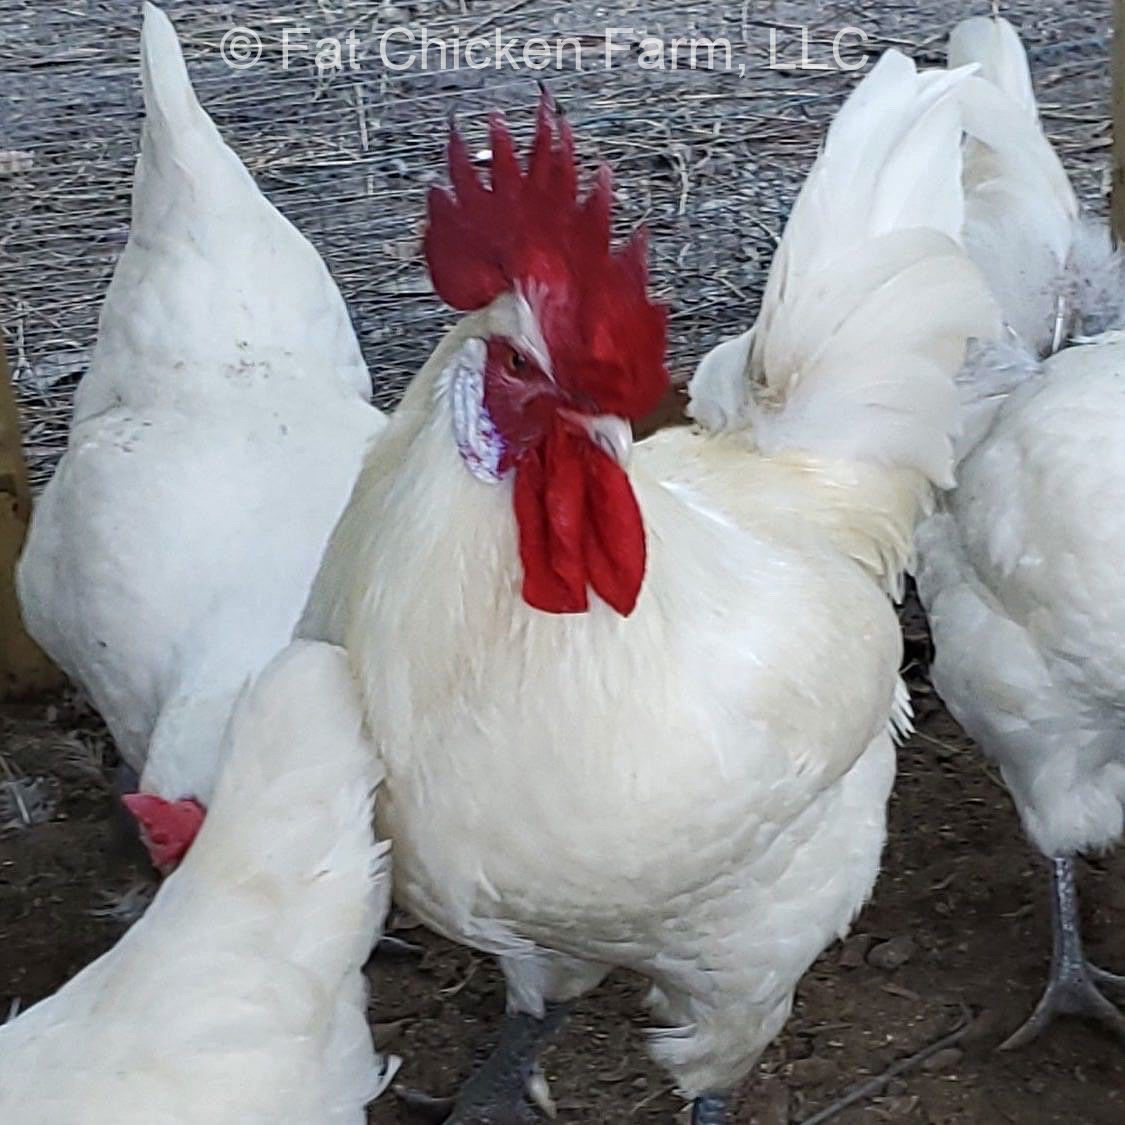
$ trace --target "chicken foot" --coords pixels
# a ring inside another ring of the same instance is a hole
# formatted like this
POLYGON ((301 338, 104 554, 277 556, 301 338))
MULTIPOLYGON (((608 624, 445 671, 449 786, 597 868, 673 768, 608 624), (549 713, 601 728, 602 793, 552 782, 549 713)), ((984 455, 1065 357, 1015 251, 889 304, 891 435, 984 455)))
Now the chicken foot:
POLYGON ((1003 1051, 1020 1048, 1035 1040, 1060 1014, 1079 1015, 1094 1020, 1125 1042, 1125 1014, 1102 994, 1098 986, 1125 989, 1125 978, 1102 970, 1086 961, 1083 949, 1073 858, 1056 856, 1052 861, 1052 926, 1053 944, 1050 974, 1044 994, 1031 1017, 1000 1046, 1003 1051))
POLYGON ((691 1125, 727 1125, 729 1120, 728 1111, 729 1098, 724 1094, 712 1093, 702 1095, 695 1100, 692 1111, 691 1125))
POLYGON ((437 1098, 409 1089, 396 1089, 397 1096, 422 1120, 439 1125, 527 1125, 537 1120, 523 1096, 533 1075, 537 1057, 549 1038, 560 1028, 570 1009, 570 1004, 548 1004, 543 1020, 522 1013, 505 1016, 496 1048, 476 1073, 472 1075, 455 1098, 437 1098))

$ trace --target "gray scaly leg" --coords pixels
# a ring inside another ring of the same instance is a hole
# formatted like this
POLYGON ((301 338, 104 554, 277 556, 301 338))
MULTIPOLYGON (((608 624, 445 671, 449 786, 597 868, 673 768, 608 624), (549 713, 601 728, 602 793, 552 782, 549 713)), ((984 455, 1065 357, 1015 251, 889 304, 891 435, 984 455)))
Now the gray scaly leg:
POLYGON ((692 1125, 728 1125, 729 1120, 728 1109, 729 1100, 727 1095, 716 1093, 702 1095, 695 1100, 692 1113, 692 1125))
POLYGON ((524 1125, 537 1120, 523 1097, 538 1055, 550 1037, 564 1022, 571 1005, 548 1005, 544 1020, 540 1020, 525 1014, 505 1015, 497 1047, 483 1065, 465 1084, 456 1098, 438 1099, 414 1091, 398 1090, 398 1095, 408 1107, 425 1120, 446 1125, 524 1125))
POLYGON ((1101 994, 1098 986, 1125 988, 1125 979, 1097 968, 1086 960, 1083 950, 1073 860, 1069 857, 1057 857, 1052 860, 1052 922, 1053 944, 1050 973, 1046 989, 1034 1013, 1000 1048, 1006 1050, 1021 1048, 1033 1041, 1061 1014, 1080 1015, 1097 1022, 1125 1043, 1125 1014, 1101 994))

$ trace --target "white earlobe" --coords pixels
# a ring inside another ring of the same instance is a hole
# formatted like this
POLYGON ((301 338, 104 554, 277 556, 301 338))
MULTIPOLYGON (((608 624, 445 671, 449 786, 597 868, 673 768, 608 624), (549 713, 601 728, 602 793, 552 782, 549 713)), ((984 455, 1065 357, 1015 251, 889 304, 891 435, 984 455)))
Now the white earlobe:
POLYGON ((500 467, 505 449, 503 437, 496 428, 484 405, 484 374, 487 355, 486 345, 479 337, 466 342, 450 363, 446 373, 452 412, 454 436, 461 456, 469 471, 478 479, 487 483, 496 483, 503 478, 500 467))

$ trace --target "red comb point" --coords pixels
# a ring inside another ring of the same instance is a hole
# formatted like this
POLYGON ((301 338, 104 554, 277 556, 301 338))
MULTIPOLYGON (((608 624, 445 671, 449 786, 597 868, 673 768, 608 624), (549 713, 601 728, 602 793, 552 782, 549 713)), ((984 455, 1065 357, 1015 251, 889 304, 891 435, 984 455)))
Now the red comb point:
POLYGON ((491 161, 487 187, 481 180, 458 130, 452 130, 446 155, 452 188, 430 191, 424 249, 435 290, 448 304, 464 312, 485 307, 505 292, 518 291, 530 302, 551 355, 559 384, 600 411, 635 418, 650 412, 669 386, 664 361, 666 316, 664 309, 648 300, 644 237, 637 234, 620 252, 611 250, 612 179, 608 167, 600 168, 584 201, 580 197, 573 131, 544 87, 526 171, 521 167, 510 132, 499 113, 490 120, 491 161))

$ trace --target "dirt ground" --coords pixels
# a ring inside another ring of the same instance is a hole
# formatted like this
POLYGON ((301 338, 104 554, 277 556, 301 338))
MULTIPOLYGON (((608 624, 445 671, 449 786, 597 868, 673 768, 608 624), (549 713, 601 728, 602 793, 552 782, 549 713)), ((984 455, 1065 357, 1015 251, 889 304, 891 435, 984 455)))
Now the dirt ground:
MULTIPOLYGON (((967 1007, 973 1024, 966 1038, 834 1119, 843 1125, 888 1121, 916 1125, 1118 1125, 1125 1120, 1125 1051, 1101 1033, 1077 1022, 1065 1022, 1020 1054, 999 1054, 994 1048, 1033 1007, 1042 985, 1048 953, 1047 879, 1041 862, 1024 841, 1004 789, 931 692, 926 675, 927 640, 921 614, 910 604, 904 613, 908 639, 908 675, 919 715, 918 732, 902 749, 884 870, 875 895, 846 944, 829 949, 802 982, 794 1015, 743 1094, 738 1125, 784 1125, 803 1121, 862 1081, 956 1029, 967 1007), (903 963, 893 970, 875 966, 888 958, 869 952, 885 942, 903 963)), ((0 752, 9 772, 35 782, 23 810, 14 807, 0 778, 0 1017, 51 992, 117 939, 127 924, 107 905, 147 877, 116 843, 109 778, 114 755, 95 718, 72 699, 0 712, 0 752)), ((423 960, 380 960, 371 969, 373 1021, 380 1044, 404 1057, 403 1080, 434 1092, 450 1092, 492 1042, 502 1009, 503 987, 489 960, 414 929, 402 935, 426 946, 423 960)), ((583 1003, 543 1060, 562 1123, 669 1123, 682 1106, 644 1054, 639 981, 616 976, 583 1003)), ((1121 970, 1125 961, 1125 851, 1084 864, 1080 875, 1090 951, 1099 963, 1121 970)), ((370 1112, 374 1125, 407 1125, 390 1094, 370 1112)))

